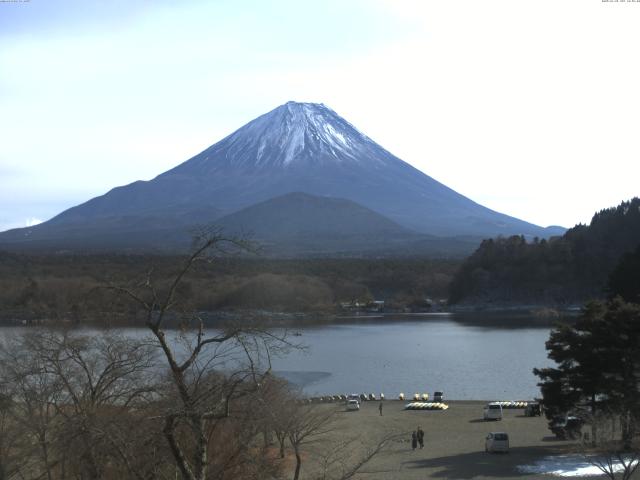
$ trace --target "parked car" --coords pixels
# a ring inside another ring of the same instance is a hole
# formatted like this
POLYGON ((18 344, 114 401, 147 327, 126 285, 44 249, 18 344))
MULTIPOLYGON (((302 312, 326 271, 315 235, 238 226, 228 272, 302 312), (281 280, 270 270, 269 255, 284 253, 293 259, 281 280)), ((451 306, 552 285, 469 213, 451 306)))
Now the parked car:
POLYGON ((435 391, 433 395, 433 401, 436 402, 443 402, 444 398, 444 392, 440 391, 435 391))
POLYGON ((527 403, 527 405, 525 408, 524 415, 528 417, 539 416, 541 416, 542 413, 542 409, 540 403, 534 402, 529 402, 531 403, 527 403))
POLYGON ((503 413, 502 406, 497 402, 492 402, 487 404, 484 408, 483 415, 484 420, 502 420, 503 413))
POLYGON ((487 435, 485 442, 485 451, 490 453, 495 452, 502 452, 507 453, 509 450, 509 438, 507 433, 501 432, 492 432, 487 435))
POLYGON ((554 417, 551 422, 550 427, 551 430, 557 438, 562 440, 571 439, 578 439, 581 435, 581 430, 585 420, 573 415, 554 417))
POLYGON ((358 400, 352 399, 347 401, 346 409, 349 411, 356 411, 360 409, 360 404, 358 400))

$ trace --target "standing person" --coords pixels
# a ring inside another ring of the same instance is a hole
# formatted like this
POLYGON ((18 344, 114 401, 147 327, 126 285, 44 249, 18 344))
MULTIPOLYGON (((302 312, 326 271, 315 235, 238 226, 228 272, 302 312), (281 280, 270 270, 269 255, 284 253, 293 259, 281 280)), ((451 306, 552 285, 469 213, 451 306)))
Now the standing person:
POLYGON ((413 431, 412 434, 412 448, 415 452, 415 450, 417 447, 417 435, 416 431, 413 431))
POLYGON ((381 417, 383 414, 383 405, 382 400, 379 404, 379 413, 381 417))
POLYGON ((418 427, 417 430, 417 439, 419 443, 421 450, 424 446, 424 431, 420 428, 422 427, 418 427))

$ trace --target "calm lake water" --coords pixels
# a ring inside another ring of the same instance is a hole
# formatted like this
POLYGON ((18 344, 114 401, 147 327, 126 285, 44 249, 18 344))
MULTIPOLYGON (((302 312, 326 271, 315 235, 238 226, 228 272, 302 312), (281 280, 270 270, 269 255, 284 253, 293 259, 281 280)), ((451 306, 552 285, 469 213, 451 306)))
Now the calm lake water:
MULTIPOLYGON (((540 395, 532 369, 553 364, 546 357, 545 345, 550 329, 549 322, 541 322, 529 317, 502 315, 458 315, 418 315, 344 318, 339 323, 296 327, 291 330, 300 334, 294 338, 308 348, 304 351, 294 351, 285 357, 273 359, 273 371, 299 385, 307 395, 316 395, 350 393, 384 393, 387 398, 396 398, 400 391, 409 396, 419 393, 443 390, 447 399, 513 400, 530 399, 540 395)), ((133 328, 124 330, 133 336, 148 336, 146 329, 133 328)), ((0 334, 23 329, 5 328, 0 334)))
POLYGON ((337 325, 299 328, 300 340, 309 347, 307 353, 295 352, 284 358, 274 360, 274 370, 302 386, 307 394, 359 393, 363 392, 384 393, 387 398, 394 398, 402 391, 406 395, 443 390, 447 399, 469 399, 506 400, 529 399, 540 395, 532 369, 553 364, 546 357, 545 344, 551 328, 547 325, 527 325, 531 319, 502 317, 499 321, 485 317, 424 316, 420 317, 386 317, 337 325))

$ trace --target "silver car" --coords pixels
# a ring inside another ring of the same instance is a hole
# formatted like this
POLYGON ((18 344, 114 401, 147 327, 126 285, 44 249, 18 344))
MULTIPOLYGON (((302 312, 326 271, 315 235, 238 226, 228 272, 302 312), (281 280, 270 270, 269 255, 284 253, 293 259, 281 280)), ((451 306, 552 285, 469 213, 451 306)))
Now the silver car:
POLYGON ((487 435, 485 442, 485 451, 490 453, 495 452, 502 452, 507 453, 509 450, 509 438, 507 433, 501 432, 492 432, 487 435))

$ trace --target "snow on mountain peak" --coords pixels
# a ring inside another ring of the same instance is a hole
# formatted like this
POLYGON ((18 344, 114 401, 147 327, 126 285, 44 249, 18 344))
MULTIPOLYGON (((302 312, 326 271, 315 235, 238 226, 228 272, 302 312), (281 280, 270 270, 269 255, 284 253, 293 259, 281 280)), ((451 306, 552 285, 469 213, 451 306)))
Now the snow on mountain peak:
POLYGON ((283 168, 334 163, 342 164, 346 163, 381 162, 379 150, 387 152, 324 104, 294 102, 290 101, 255 119, 200 154, 189 162, 192 166, 199 165, 207 170, 229 167, 246 169, 283 168))
POLYGON ((343 157, 356 158, 355 151, 358 144, 368 140, 350 124, 340 117, 334 111, 322 104, 288 102, 283 106, 279 107, 266 115, 275 128, 264 130, 260 136, 261 152, 268 144, 279 143, 283 148, 282 165, 287 166, 306 153, 331 157, 335 160, 343 160, 343 157))

